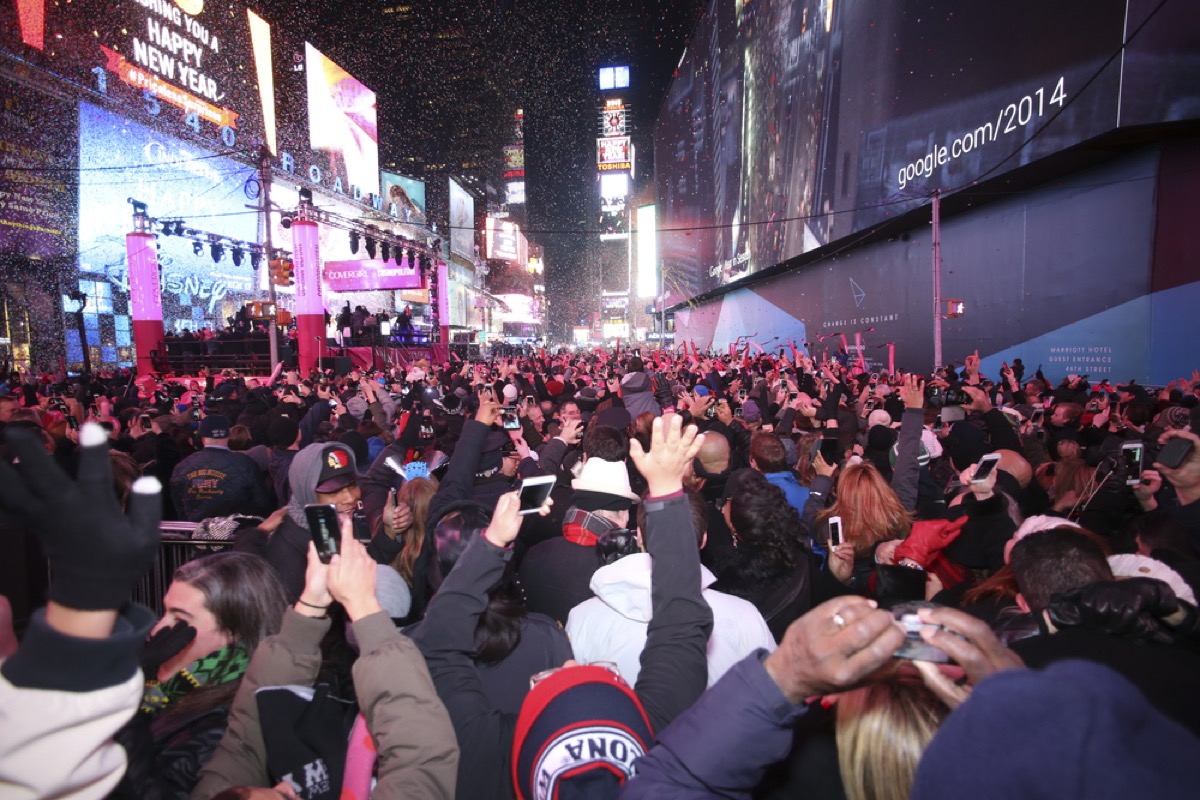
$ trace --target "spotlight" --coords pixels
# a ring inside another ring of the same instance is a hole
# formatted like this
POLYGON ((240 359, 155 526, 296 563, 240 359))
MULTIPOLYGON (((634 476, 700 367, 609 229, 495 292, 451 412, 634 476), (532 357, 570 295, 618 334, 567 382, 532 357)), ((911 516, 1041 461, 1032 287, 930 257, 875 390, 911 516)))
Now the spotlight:
POLYGON ((181 219, 175 222, 174 231, 174 235, 178 236, 182 236, 184 233, 184 225, 181 219))
POLYGON ((294 218, 294 215, 289 213, 282 213, 280 221, 281 227, 285 229, 291 229, 294 218))
POLYGON ((300 188, 298 193, 300 202, 311 204, 313 200, 313 194, 310 188, 300 188))
POLYGON ((222 260, 224 253, 224 248, 217 242, 210 243, 210 255, 214 263, 218 263, 222 260))
POLYGON ((253 271, 257 271, 260 265, 261 257, 258 252, 252 251, 250 254, 250 263, 253 271))
POLYGON ((198 256, 202 254, 203 249, 203 245, 198 241, 193 241, 192 246, 193 251, 194 255, 198 256))
POLYGON ((380 247, 381 259, 385 262, 389 261, 390 253, 390 245, 386 242, 380 242, 380 247))
POLYGON ((244 253, 240 247, 234 246, 231 251, 231 257, 232 261, 235 266, 240 266, 242 265, 244 253))
POLYGON ((373 238, 367 237, 365 241, 366 252, 371 259, 376 258, 376 242, 373 238))
POLYGON ((358 232, 354 231, 349 231, 349 241, 352 254, 357 254, 360 246, 360 238, 358 232))
POLYGON ((169 221, 162 221, 161 224, 162 230, 162 234, 166 236, 172 235, 173 231, 173 224, 169 221))

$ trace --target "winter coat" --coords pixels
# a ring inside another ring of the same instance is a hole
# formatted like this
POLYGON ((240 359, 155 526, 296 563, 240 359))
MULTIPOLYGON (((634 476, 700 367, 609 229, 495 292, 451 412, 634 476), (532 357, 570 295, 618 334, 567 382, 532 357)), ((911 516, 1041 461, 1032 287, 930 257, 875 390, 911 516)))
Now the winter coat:
POLYGON ((198 522, 207 518, 237 514, 251 516, 268 516, 273 509, 264 474, 255 462, 246 455, 217 447, 206 447, 182 460, 174 469, 171 479, 171 491, 176 510, 184 520, 198 522))
POLYGON ((518 573, 526 595, 528 609, 546 615, 565 625, 572 609, 592 596, 590 585, 594 573, 603 565, 594 546, 577 544, 558 536, 534 545, 523 557, 518 573))
POLYGON ((764 477, 772 484, 780 488, 789 504, 795 508, 798 514, 803 514, 809 495, 809 489, 801 485, 792 471, 782 471, 773 473, 765 473, 764 477))
POLYGON ((156 620, 148 608, 132 604, 125 607, 108 639, 87 639, 60 634, 45 622, 45 609, 35 612, 19 650, 0 665, 0 796, 14 800, 55 797, 89 800, 104 798, 116 786, 127 766, 124 750, 112 736, 137 712, 144 688, 144 679, 138 663, 143 641, 156 620))
MULTIPOLYGON (((566 628, 576 658, 581 662, 612 661, 616 663, 623 678, 632 685, 636 683, 640 670, 640 658, 652 609, 651 585, 652 561, 647 553, 635 553, 596 570, 589 587, 595 596, 574 607, 570 613, 566 628)), ((775 649, 775 640, 758 610, 749 601, 710 589, 716 578, 707 568, 700 566, 702 596, 713 612, 714 624, 707 648, 708 682, 709 688, 732 666, 758 648, 775 649)))
MULTIPOLYGON (((378 756, 378 782, 370 794, 373 800, 408 798, 454 798, 458 748, 446 709, 438 698, 423 660, 409 639, 400 634, 383 611, 357 620, 353 625, 361 654, 352 669, 359 709, 365 716, 378 756)), ((255 694, 260 687, 292 685, 312 686, 321 665, 320 641, 329 630, 330 620, 309 618, 289 609, 278 634, 268 638, 256 649, 229 716, 229 731, 211 760, 202 768, 200 780, 192 794, 193 800, 206 800, 233 786, 273 787, 280 777, 267 774, 268 754, 265 749, 255 694)))
MULTIPOLYGON (((475 626, 487 603, 487 590, 501 577, 512 552, 492 546, 482 535, 473 538, 431 602, 424 620, 411 634, 425 657, 435 684, 451 716, 460 746, 459 797, 477 800, 514 797, 511 758, 516 717, 493 708, 480 688, 480 679, 473 660, 475 626)), ((700 566, 687 498, 680 492, 669 497, 647 499, 646 509, 651 555, 678 568, 659 572, 653 592, 657 607, 650 625, 639 678, 634 689, 644 708, 653 730, 663 729, 703 693, 706 682, 705 646, 712 628, 712 612, 703 601, 694 575, 700 566)))
POLYGON ((621 390, 621 398, 632 419, 636 420, 640 414, 650 410, 655 416, 661 416, 662 409, 655 397, 653 384, 649 376, 642 372, 629 372, 622 377, 620 386, 621 390))

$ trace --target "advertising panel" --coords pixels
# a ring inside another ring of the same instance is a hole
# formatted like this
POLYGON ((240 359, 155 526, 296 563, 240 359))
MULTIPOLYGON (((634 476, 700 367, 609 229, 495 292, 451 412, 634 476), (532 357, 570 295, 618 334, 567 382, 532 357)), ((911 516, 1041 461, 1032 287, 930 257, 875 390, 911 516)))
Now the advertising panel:
POLYGON ((74 225, 76 190, 67 170, 75 166, 76 115, 71 105, 56 102, 19 84, 0 79, 0 251, 38 259, 55 259, 69 256, 76 251, 74 225))
POLYGON ((525 173, 525 156, 523 144, 506 145, 503 149, 505 162, 505 171, 503 177, 508 178, 524 177, 525 173))
POLYGON ((234 0, 179 1, 159 0, 75 0, 69 4, 40 0, 11 0, 0 4, 0 46, 65 79, 104 95, 128 109, 137 119, 213 139, 215 148, 248 147, 251 141, 264 135, 257 77, 245 3, 234 0))
POLYGON ((658 272, 656 210, 654 205, 647 205, 636 208, 637 239, 636 244, 637 272, 637 295, 639 299, 657 297, 659 293, 658 286, 658 272))
POLYGON ((449 181, 450 215, 450 251, 471 260, 475 256, 474 243, 475 236, 474 219, 474 198, 452 178, 449 181))
POLYGON ((485 233, 487 249, 487 258, 511 261, 518 261, 520 253, 520 230, 517 224, 507 220, 498 220, 488 216, 485 223, 485 233))
POLYGON ((712 0, 670 85, 654 136, 663 265, 676 300, 727 284, 927 203, 932 191, 952 192, 1051 155, 1126 123, 1149 123, 1184 117, 1200 102, 1200 70, 1191 68, 1200 36, 1200 9, 1194 3, 1167 9, 1133 39, 1127 56, 1118 59, 1124 35, 1162 5, 1139 0, 1076 0, 1053 4, 1022 0, 1000 6, 957 0, 933 0, 918 11, 902 0, 867 3, 799 3, 774 0, 744 5, 733 0, 712 0), (1145 42, 1162 43, 1162 53, 1147 53, 1145 42))
MULTIPOLYGON (((130 196, 146 204, 150 217, 182 219, 185 228, 200 228, 242 241, 257 242, 256 214, 246 209, 243 188, 253 169, 83 102, 79 110, 79 268, 81 273, 107 277, 116 297, 129 294, 125 235, 131 228, 130 196), (116 165, 124 167, 117 174, 109 170, 116 165)), ((227 248, 217 249, 159 232, 157 244, 167 330, 223 325, 252 290, 252 269, 249 258, 237 257, 227 248)))
POLYGON ((426 224, 426 189, 424 181, 398 175, 385 171, 381 173, 382 195, 382 206, 379 210, 407 223, 422 225, 426 224))
POLYGON ((341 158, 350 185, 370 194, 379 195, 378 135, 375 93, 307 42, 305 46, 308 108, 310 132, 309 143, 312 150, 328 154, 330 160, 341 158))
POLYGON ((402 259, 399 263, 393 258, 385 262, 380 259, 375 259, 340 261, 325 261, 323 269, 323 276, 326 284, 332 291, 343 292, 374 290, 383 290, 418 289, 423 288, 422 277, 417 263, 407 258, 402 259))
POLYGON ((621 100, 609 102, 600 112, 600 136, 605 137, 618 137, 626 135, 626 109, 621 100))
POLYGON ((612 171, 616 170, 627 171, 631 170, 631 149, 629 136, 620 136, 616 137, 601 137, 597 139, 597 166, 600 171, 612 171))

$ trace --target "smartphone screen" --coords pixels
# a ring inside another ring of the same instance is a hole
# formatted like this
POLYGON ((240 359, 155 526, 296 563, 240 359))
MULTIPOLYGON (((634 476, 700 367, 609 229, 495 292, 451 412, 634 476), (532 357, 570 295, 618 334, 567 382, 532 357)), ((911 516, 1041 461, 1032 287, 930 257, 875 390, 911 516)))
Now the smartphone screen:
POLYGON ((996 467, 1000 458, 998 454, 989 454, 982 457, 977 467, 974 475, 972 479, 972 483, 981 483, 987 479, 996 467))
POLYGON ((320 559, 324 563, 330 563, 332 556, 339 553, 339 546, 340 528, 336 511, 336 507, 332 504, 311 504, 305 506, 305 513, 310 533, 320 559))
POLYGON ((829 544, 831 548, 839 546, 843 543, 842 530, 842 522, 840 516, 834 516, 829 518, 828 522, 829 538, 829 544))
POLYGON ((1122 454, 1125 467, 1125 485, 1134 486, 1141 482, 1141 478, 1143 466, 1144 446, 1143 442, 1128 442, 1122 445, 1122 454))
POLYGON ((516 406, 503 406, 501 409, 501 416, 502 428, 505 430, 520 430, 521 426, 516 406))
POLYGON ((555 476, 536 476, 522 480, 520 491, 520 506, 519 515, 525 515, 536 514, 545 503, 555 485, 555 476))

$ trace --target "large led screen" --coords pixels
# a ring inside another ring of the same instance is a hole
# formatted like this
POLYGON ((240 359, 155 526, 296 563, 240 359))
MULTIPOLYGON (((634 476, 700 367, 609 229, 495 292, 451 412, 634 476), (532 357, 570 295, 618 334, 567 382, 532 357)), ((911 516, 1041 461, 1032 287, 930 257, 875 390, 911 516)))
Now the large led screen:
MULTIPOLYGON (((79 267, 82 274, 106 277, 115 295, 128 295, 125 234, 132 229, 132 208, 127 197, 144 203, 153 218, 181 220, 186 229, 206 231, 245 242, 257 242, 257 215, 246 209, 245 183, 255 170, 83 102, 79 110, 79 267)), ((248 256, 235 265, 230 248, 223 248, 216 263, 206 243, 197 254, 190 240, 156 231, 165 323, 169 329, 222 326, 252 290, 252 268, 248 256)))
POLYGON ((420 225, 426 224, 426 187, 424 181, 397 175, 386 171, 381 173, 382 193, 382 211, 404 222, 420 225))
POLYGON ((927 203, 933 190, 949 193, 1030 163, 1119 126, 1197 117, 1200 106, 1200 5, 1130 0, 1073 0, 1049 4, 1027 0, 999 4, 952 0, 851 2, 827 0, 742 2, 712 0, 676 73, 656 125, 655 138, 663 278, 674 302, 732 282, 927 203), (1160 12, 1142 30, 1139 26, 1157 7, 1160 12), (1123 37, 1138 32, 1124 52, 1123 37))
POLYGON ((253 139, 264 137, 257 73, 250 43, 249 20, 245 3, 234 0, 76 0, 68 3, 45 0, 1 0, 0 5, 0 48, 119 103, 135 118, 216 141, 215 148, 249 148, 253 139))
POLYGON ((451 251, 469 259, 475 257, 474 244, 475 233, 474 224, 474 198, 454 180, 449 178, 450 220, 450 247, 451 251))
POLYGON ((378 137, 375 94, 337 64, 306 43, 306 60, 307 92, 311 149, 328 155, 330 159, 341 158, 349 183, 367 193, 379 195, 378 137))

